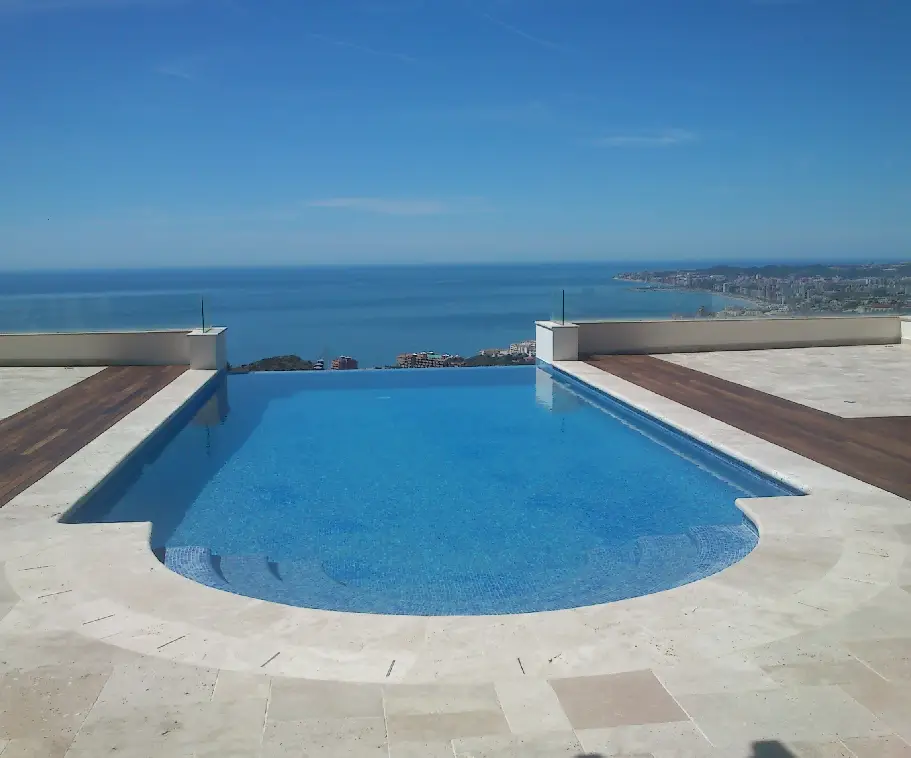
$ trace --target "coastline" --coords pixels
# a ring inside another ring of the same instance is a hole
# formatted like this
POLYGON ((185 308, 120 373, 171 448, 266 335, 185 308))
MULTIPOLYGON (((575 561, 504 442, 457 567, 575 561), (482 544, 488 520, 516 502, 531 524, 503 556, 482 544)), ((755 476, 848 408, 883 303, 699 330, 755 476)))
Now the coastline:
POLYGON ((641 292, 647 292, 651 290, 658 290, 685 293, 699 293, 722 298, 733 303, 742 303, 752 308, 766 309, 776 304, 759 299, 741 295, 735 295, 699 288, 687 288, 653 283, 645 280, 624 278, 617 276, 613 280, 622 282, 648 285, 634 290, 641 292))
MULTIPOLYGON (((0 319, 6 331, 32 331, 140 329, 151 323, 167 329, 200 323, 200 292, 205 292, 207 320, 229 324, 231 364, 243 365, 270 356, 296 354, 306 358, 330 354, 354 356, 363 367, 395 363, 397 354, 431 345, 441 352, 470 356, 491 345, 507 345, 530 338, 529 324, 553 312, 559 287, 567 290, 567 308, 597 282, 607 286, 606 295, 591 303, 598 317, 668 318, 676 296, 645 296, 611 279, 636 268, 659 270, 668 266, 667 262, 639 260, 613 263, 460 265, 450 266, 366 266, 354 272, 346 266, 273 268, 89 272, 71 276, 56 272, 0 277, 0 319), (351 288, 351 278, 356 274, 357 287, 351 288)), ((697 268, 705 262, 686 261, 673 264, 697 268)))

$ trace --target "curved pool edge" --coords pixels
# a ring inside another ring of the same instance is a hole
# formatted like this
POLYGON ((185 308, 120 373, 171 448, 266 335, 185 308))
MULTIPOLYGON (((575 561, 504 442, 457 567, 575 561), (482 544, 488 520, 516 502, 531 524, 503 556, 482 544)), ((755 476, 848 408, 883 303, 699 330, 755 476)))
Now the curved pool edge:
MULTIPOLYGON (((761 535, 757 547, 741 561, 711 577, 658 593, 599 606, 507 616, 443 617, 382 616, 293 608, 211 589, 166 570, 149 549, 149 524, 62 524, 28 506, 28 498, 0 514, 8 523, 2 536, 8 581, 21 599, 22 614, 11 613, 4 622, 7 629, 38 617, 43 628, 64 629, 135 652, 189 664, 304 678, 385 682, 482 681, 520 677, 585 676, 674 664, 681 659, 711 658, 826 625, 892 586, 908 550, 890 525, 907 522, 909 502, 826 468, 684 408, 656 401, 657 411, 676 425, 695 427, 705 441, 718 433, 729 451, 749 457, 750 464, 795 477, 812 492, 808 496, 744 499, 736 501, 761 535), (814 557, 800 581, 788 588, 771 571, 784 545, 794 549, 797 555, 814 557), (857 528, 873 519, 882 527, 879 535, 857 528), (34 571, 37 559, 46 569, 34 571)), ((83 495, 72 489, 60 494, 74 504, 83 495)), ((648 396, 634 397, 650 413, 648 396)))
POLYGON ((834 520, 849 502, 812 497, 812 509, 832 515, 829 533, 822 537, 800 536, 801 550, 826 558, 791 592, 777 583, 763 591, 744 590, 741 581, 767 573, 769 562, 779 560, 781 544, 794 541, 793 498, 758 499, 747 506, 761 524, 760 544, 742 561, 708 578, 651 595, 576 609, 501 616, 391 616, 314 610, 261 601, 210 588, 166 569, 148 549, 149 524, 64 525, 47 522, 48 531, 55 530, 55 545, 40 551, 41 561, 52 566, 39 577, 32 569, 36 556, 31 553, 6 563, 7 580, 24 602, 39 611, 48 624, 136 652, 188 664, 304 678, 347 681, 410 682, 594 675, 669 664, 693 647, 710 646, 718 656, 827 624, 884 590, 896 576, 908 550, 889 527, 877 539, 852 533, 844 517, 834 520), (836 567, 872 564, 870 550, 888 545, 889 555, 859 582, 836 567), (521 657, 524 675, 515 663, 521 657))
MULTIPOLYGON (((669 472, 679 465, 696 474, 693 487, 675 489, 670 478, 654 501, 640 497, 625 504, 648 528, 613 532, 612 519, 604 518, 609 499, 605 488, 595 488, 589 509, 596 515, 595 524, 604 527, 593 548, 576 555, 569 571, 553 565, 547 581, 510 582, 499 574, 461 577, 458 591, 441 591, 432 598, 410 588, 407 575, 385 575, 379 592, 356 583, 360 577, 337 572, 338 566, 325 566, 320 556, 281 563, 281 550, 273 561, 259 543, 248 545, 243 534, 226 541, 197 528, 172 539, 188 507, 179 494, 232 466, 230 456, 263 418, 261 405, 267 406, 274 396, 258 384, 242 395, 240 435, 224 433, 233 444, 226 444, 220 430, 200 429, 217 425, 208 411, 188 424, 171 423, 173 433, 160 435, 166 441, 147 445, 150 449, 66 521, 76 523, 131 520, 153 522, 152 547, 167 567, 204 585, 246 596, 300 607, 358 613, 401 615, 498 615, 567 609, 616 601, 663 591, 710 576, 743 559, 759 541, 755 527, 734 504, 735 498, 791 493, 787 488, 598 392, 583 393, 580 383, 561 376, 551 378, 532 366, 510 369, 477 369, 482 387, 532 384, 538 407, 546 401, 547 388, 559 395, 560 411, 579 408, 590 418, 608 420, 647 445, 654 443, 664 449, 648 448, 647 455, 666 456, 669 472), (137 487, 144 507, 107 511, 137 487), (664 502, 679 515, 671 529, 658 522, 664 502), (171 463, 168 477, 155 479, 159 457, 171 463), (700 477, 714 482, 722 494, 700 491, 700 477), (684 503, 697 515, 704 506, 709 517, 690 517, 684 503), (197 441, 192 452, 180 446, 188 439, 197 441), (190 482, 183 490, 183 476, 190 482)), ((407 377, 412 385, 424 386, 423 377, 433 374, 431 385, 461 386, 465 372, 454 368, 435 371, 339 373, 359 387, 367 377, 407 377)), ((510 514, 509 528, 484 550, 490 554, 509 553, 505 546, 521 543, 525 512, 510 514)), ((231 515, 232 523, 244 523, 246 509, 229 509, 234 500, 241 506, 246 500, 226 493, 209 504, 209 520, 217 524, 220 512, 231 515)), ((330 377, 316 374, 314 383, 286 382, 278 397, 298 394, 310 387, 325 388, 319 381, 330 377)), ((295 515, 278 510, 269 529, 283 535, 295 515)), ((662 480, 665 468, 652 468, 655 479, 662 480)), ((487 508, 495 511, 498 503, 493 498, 487 508)), ((625 463, 635 473, 636 460, 625 463)), ((560 554, 574 554, 570 544, 560 554)), ((603 468, 603 456, 594 463, 603 468)), ((559 491, 551 500, 560 503, 559 491)), ((234 479, 239 488, 247 483, 234 479)), ((560 470, 551 479, 559 481, 560 470)))
MULTIPOLYGON (((252 599, 295 607, 352 614, 358 616, 388 616, 442 618, 460 618, 510 616, 523 616, 611 604, 667 591, 712 577, 741 562, 758 547, 759 532, 752 520, 739 508, 742 524, 694 527, 682 533, 634 539, 623 545, 624 550, 638 551, 637 569, 654 578, 651 587, 630 595, 626 590, 618 597, 608 597, 610 591, 604 590, 600 599, 585 603, 570 604, 562 599, 556 607, 539 607, 535 609, 502 609, 494 611, 462 611, 454 609, 444 612, 429 610, 420 614, 403 610, 361 610, 339 607, 331 607, 287 601, 263 590, 265 580, 272 586, 273 593, 284 590, 278 568, 261 555, 216 555, 206 546, 180 546, 153 549, 155 556, 168 570, 208 587, 252 599), (722 555, 723 559, 704 558, 698 571, 682 572, 676 571, 662 575, 653 574, 664 563, 667 554, 660 551, 671 543, 678 545, 682 543, 696 545, 699 552, 708 556, 722 555), (259 583, 257 594, 241 590, 232 581, 232 574, 236 577, 238 565, 254 572, 259 583), (267 578, 264 569, 272 574, 267 578)), ((598 571, 598 576, 604 576, 608 569, 602 566, 598 571)))

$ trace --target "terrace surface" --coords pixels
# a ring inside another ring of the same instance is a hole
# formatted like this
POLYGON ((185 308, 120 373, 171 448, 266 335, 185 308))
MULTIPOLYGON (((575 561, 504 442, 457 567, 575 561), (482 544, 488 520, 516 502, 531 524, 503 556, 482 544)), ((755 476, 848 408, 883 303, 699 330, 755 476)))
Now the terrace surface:
MULTIPOLYGON (((712 416, 659 391, 583 362, 566 362, 557 367, 810 492, 807 496, 739 501, 760 527, 760 545, 744 561, 706 580, 648 597, 567 611, 495 617, 390 617, 322 612, 281 606, 210 590, 165 570, 150 554, 145 524, 64 525, 55 520, 212 378, 211 372, 185 371, 0 509, 0 756, 236 757, 541 758, 588 755, 681 758, 911 756, 911 503, 712 416)), ((868 412, 894 420, 882 428, 899 444, 906 413, 900 402, 886 414, 897 387, 869 365, 878 348, 663 356, 652 376, 690 362, 692 387, 723 373, 729 361, 749 361, 751 367, 726 375, 804 412, 810 400, 865 384, 867 390, 848 395, 854 422, 868 412), (842 378, 833 378, 832 361, 843 361, 842 378)), ((38 392, 31 369, 4 370, 4 396, 35 404, 73 383, 61 370, 38 392)), ((899 368, 911 359, 911 348, 900 346, 888 358, 899 368)), ((203 408, 195 423, 219 417, 203 408)))
POLYGON ((187 370, 187 366, 119 366, 100 369, 21 369, 25 375, 16 381, 15 369, 2 369, 4 383, 13 385, 4 406, 14 412, 0 420, 0 507, 43 477, 187 370))
POLYGON ((911 500, 911 393, 909 349, 902 346, 864 347, 690 354, 665 356, 615 355, 591 358, 587 363, 840 472, 911 500), (813 378, 828 374, 828 379, 813 391, 813 378))

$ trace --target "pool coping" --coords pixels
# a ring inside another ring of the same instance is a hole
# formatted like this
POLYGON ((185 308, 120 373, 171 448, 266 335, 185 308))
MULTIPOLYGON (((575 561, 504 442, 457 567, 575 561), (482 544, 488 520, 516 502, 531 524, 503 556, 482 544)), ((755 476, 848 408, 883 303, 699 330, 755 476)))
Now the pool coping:
MULTIPOLYGON (((209 587, 252 598, 319 610, 380 615, 427 616, 511 615, 569 609, 606 603, 672 588, 713 574, 742 559, 758 542, 758 533, 753 523, 735 504, 735 497, 795 496, 805 494, 744 464, 636 409, 546 364, 493 372, 524 377, 515 389, 536 389, 537 404, 544 403, 557 388, 596 416, 600 416, 655 444, 649 455, 659 455, 659 446, 707 479, 719 481, 734 489, 725 499, 725 527, 742 529, 737 536, 729 535, 731 548, 725 557, 714 557, 699 565, 700 572, 690 564, 681 564, 675 572, 663 577, 660 585, 637 591, 634 586, 616 588, 608 595, 604 590, 604 581, 595 575, 585 598, 576 581, 575 592, 578 602, 568 602, 566 595, 550 594, 556 601, 546 603, 533 596, 522 596, 524 607, 508 607, 506 602, 482 609, 470 600, 459 607, 420 608, 413 601, 410 607, 393 608, 377 600, 366 608, 361 602, 348 603, 324 594, 321 602, 308 602, 306 585, 300 597, 286 599, 266 588, 237 587, 237 574, 245 569, 232 561, 252 561, 249 570, 265 572, 267 563, 275 558, 259 555, 254 551, 219 552, 204 541, 179 542, 165 548, 159 539, 153 552, 172 571, 209 587)), ((137 519, 114 519, 101 514, 124 494, 127 484, 101 496, 99 503, 93 503, 89 514, 71 513, 70 523, 106 522, 137 519)), ((421 392, 429 389, 422 376, 411 370, 411 381, 377 385, 390 390, 416 386, 421 392)), ((501 388, 504 380, 487 377, 480 386, 455 379, 452 387, 501 388)), ((273 579, 287 581, 285 565, 267 564, 273 579)), ((429 369, 455 376, 464 373, 460 368, 429 369)), ((603 502, 609 495, 602 487, 596 497, 603 502)), ((308 384, 294 384, 298 392, 307 393, 308 384)), ((656 550, 643 544, 638 547, 653 555, 656 550)), ((648 580, 648 575, 639 571, 640 583, 648 580)), ((688 534, 691 540, 702 531, 697 529, 688 534)), ((353 374, 366 372, 345 372, 345 378, 353 378, 353 374)), ((364 389, 356 380, 351 387, 364 389)))
POLYGON ((731 455, 720 448, 706 442, 691 434, 681 427, 673 424, 634 405, 616 394, 612 394, 556 366, 544 364, 540 368, 568 380, 567 385, 573 391, 573 384, 580 384, 587 391, 597 398, 596 403, 608 413, 613 413, 612 406, 618 406, 620 411, 635 416, 637 424, 642 424, 645 428, 634 427, 641 433, 650 435, 648 426, 656 426, 665 432, 681 440, 685 446, 694 446, 702 452, 720 460, 723 465, 742 468, 749 474, 766 479, 772 484, 783 490, 792 490, 787 493, 783 492, 781 496, 800 496, 808 494, 805 490, 789 483, 776 476, 749 463, 742 457, 731 455))
POLYGON ((215 372, 188 372, 144 404, 3 509, 0 559, 6 562, 6 579, 22 600, 2 622, 4 629, 64 629, 139 653, 195 665, 284 676, 364 682, 486 681, 590 675, 676 665, 684 660, 729 655, 827 625, 895 585, 907 550, 893 526, 909 522, 910 502, 843 475, 584 363, 557 362, 558 369, 751 467, 809 494, 736 501, 760 532, 759 546, 742 561, 712 576, 670 590, 607 604, 566 610, 498 616, 433 617, 389 616, 294 608, 208 588, 167 570, 151 553, 148 524, 61 524, 55 520, 89 493, 208 385, 215 372), (797 546, 806 554, 806 580, 789 590, 760 582, 782 545, 797 546))

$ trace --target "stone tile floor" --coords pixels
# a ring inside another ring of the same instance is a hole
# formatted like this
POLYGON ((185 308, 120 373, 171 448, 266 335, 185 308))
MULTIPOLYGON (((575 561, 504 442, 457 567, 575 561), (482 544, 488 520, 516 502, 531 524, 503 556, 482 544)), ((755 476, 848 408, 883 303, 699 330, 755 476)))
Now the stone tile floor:
POLYGON ((651 670, 531 682, 526 693, 518 682, 419 685, 325 682, 203 668, 135 655, 131 661, 119 649, 64 633, 53 640, 53 649, 77 653, 34 668, 16 668, 18 654, 27 646, 42 647, 50 639, 4 640, 4 673, 0 678, 0 756, 92 758, 103 755, 180 757, 227 756, 266 758, 292 756, 491 756, 693 756, 910 756, 911 680, 882 678, 858 659, 761 667, 779 681, 765 689, 723 689, 701 694, 673 694, 651 670), (777 747, 756 748, 759 743, 778 743, 777 747))
POLYGON ((0 367, 0 420, 13 415, 103 370, 103 367, 0 367))
POLYGON ((411 619, 306 612, 216 592, 165 571, 149 555, 144 525, 66 527, 54 519, 208 379, 190 371, 0 512, 0 758, 190 757, 381 756, 385 758, 607 756, 646 758, 833 758, 911 756, 911 503, 856 482, 584 366, 566 366, 592 383, 732 451, 808 485, 810 496, 741 501, 761 528, 760 545, 745 561, 715 576, 673 591, 611 605, 518 617, 411 619))
POLYGON ((911 359, 911 344, 873 346, 808 348, 695 353, 660 355, 656 357, 835 415, 847 418, 898 416, 911 416, 911 382, 907 381, 911 359))

